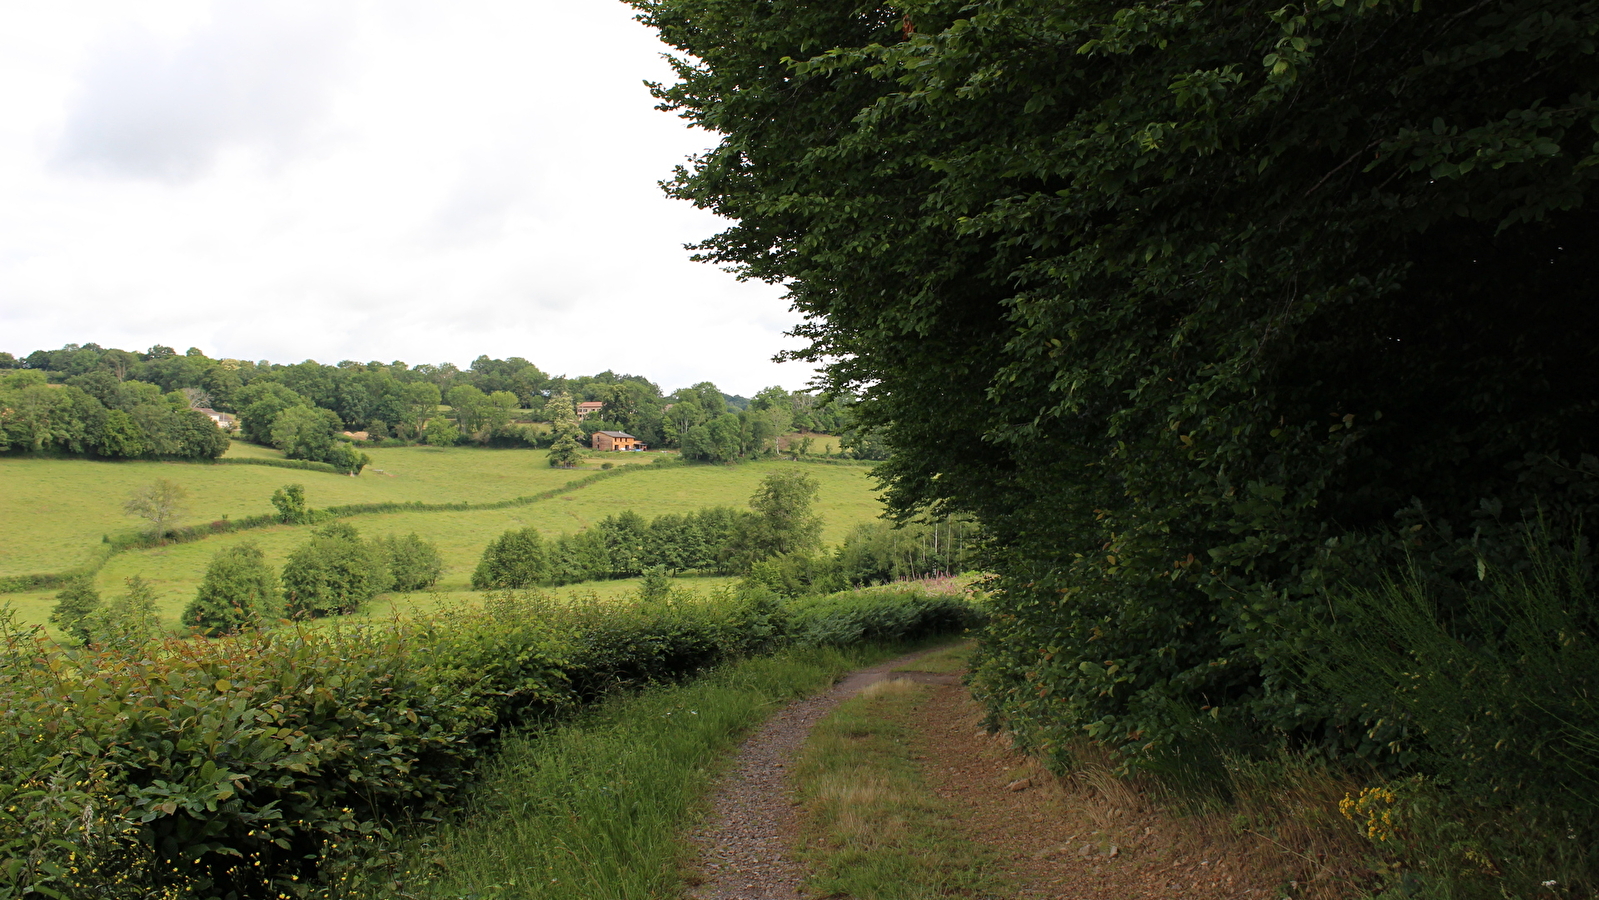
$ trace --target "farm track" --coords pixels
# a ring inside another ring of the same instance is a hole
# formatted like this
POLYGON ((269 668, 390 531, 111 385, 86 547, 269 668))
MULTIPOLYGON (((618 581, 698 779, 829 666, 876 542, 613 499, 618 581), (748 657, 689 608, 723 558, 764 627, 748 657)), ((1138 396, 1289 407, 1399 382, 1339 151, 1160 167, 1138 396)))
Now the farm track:
POLYGON ((930 790, 952 807, 964 838, 989 848, 1014 897, 1059 900, 1105 900, 1263 898, 1280 895, 1279 874, 1255 867, 1233 842, 1194 833, 1193 825, 1128 793, 1100 794, 1074 776, 1058 777, 1010 746, 1005 738, 980 729, 983 711, 957 675, 907 671, 907 664, 944 648, 933 648, 855 672, 826 692, 786 706, 740 745, 730 771, 715 790, 710 823, 691 837, 697 853, 688 877, 692 900, 807 900, 804 869, 793 859, 802 825, 790 778, 810 731, 840 703, 880 680, 901 679, 932 685, 932 694, 916 713, 913 750, 930 790))

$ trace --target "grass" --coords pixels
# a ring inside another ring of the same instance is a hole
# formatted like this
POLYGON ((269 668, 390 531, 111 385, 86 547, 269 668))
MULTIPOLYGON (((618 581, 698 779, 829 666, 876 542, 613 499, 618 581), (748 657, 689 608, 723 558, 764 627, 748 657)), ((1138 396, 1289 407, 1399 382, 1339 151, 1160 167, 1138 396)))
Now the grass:
MULTIPOLYGON (((808 887, 818 896, 875 900, 916 900, 947 896, 984 897, 1009 896, 989 854, 963 837, 956 824, 957 812, 933 794, 922 775, 912 746, 918 708, 931 696, 932 688, 901 679, 875 683, 837 708, 812 731, 795 774, 804 809, 802 857, 812 869, 808 887)), ((924 672, 968 651, 963 645, 910 667, 924 672)))
POLYGON ((478 897, 623 900, 681 895, 682 837, 700 812, 718 763, 745 733, 787 700, 812 693, 845 672, 891 655, 895 650, 864 648, 855 650, 807 649, 743 661, 698 680, 613 700, 565 727, 508 738, 468 798, 463 814, 413 842, 397 875, 347 891, 346 896, 478 897))
POLYGON ((898 672, 918 672, 936 674, 953 674, 962 672, 967 668, 971 654, 975 647, 975 642, 967 641, 958 645, 896 667, 891 671, 898 672))
MULTIPOLYGON (((122 506, 130 492, 160 477, 174 480, 188 491, 188 515, 180 525, 273 512, 269 497, 281 484, 302 483, 313 506, 374 502, 489 502, 542 492, 599 469, 604 462, 620 465, 648 462, 657 454, 607 454, 618 459, 591 459, 579 470, 549 468, 545 451, 468 448, 398 447, 368 449, 374 463, 358 477, 258 466, 219 466, 200 463, 140 461, 108 461, 0 455, 0 576, 65 570, 90 562, 105 536, 135 531, 139 523, 123 514, 122 506)), ((276 450, 235 442, 228 457, 283 458, 276 450)))
MULTIPOLYGON (((189 488, 195 520, 220 517, 225 496, 233 497, 235 516, 270 511, 269 496, 279 484, 304 483, 311 506, 390 500, 486 502, 545 490, 590 473, 550 469, 536 451, 416 448, 374 449, 374 466, 359 478, 250 466, 150 463, 108 463, 66 459, 0 458, 0 513, 0 547, 31 544, 39 548, 20 571, 57 571, 83 563, 100 550, 99 534, 130 523, 120 512, 122 492, 156 477, 174 477, 189 488), (51 483, 60 488, 63 524, 54 522, 8 490, 17 483, 37 499, 51 483), (90 496, 95 483, 102 494, 90 496)), ((379 513, 347 519, 366 537, 415 533, 438 544, 446 568, 437 588, 440 597, 475 602, 478 594, 469 591, 470 576, 486 544, 508 529, 534 526, 547 535, 579 531, 610 515, 632 508, 647 517, 720 505, 744 507, 761 478, 796 464, 782 461, 761 461, 732 466, 651 467, 528 505, 489 510, 379 513)), ((125 579, 138 574, 153 586, 162 620, 175 628, 180 612, 196 592, 209 560, 220 550, 246 541, 256 543, 273 566, 280 568, 294 548, 306 540, 310 527, 280 525, 113 555, 95 579, 102 596, 121 594, 125 579)), ((856 524, 876 518, 882 510, 863 468, 820 466, 804 469, 822 485, 816 508, 825 520, 824 540, 838 543, 856 524)), ((44 624, 54 603, 55 591, 0 595, 14 607, 22 624, 44 624)), ((382 617, 418 606, 428 594, 380 598, 369 614, 382 617)), ((573 586, 608 596, 637 589, 634 581, 573 586)))

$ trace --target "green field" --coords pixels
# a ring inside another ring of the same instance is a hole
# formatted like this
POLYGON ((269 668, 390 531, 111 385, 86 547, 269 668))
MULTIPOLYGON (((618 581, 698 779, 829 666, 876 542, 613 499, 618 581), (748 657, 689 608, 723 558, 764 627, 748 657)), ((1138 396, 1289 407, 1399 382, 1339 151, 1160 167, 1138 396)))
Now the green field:
MULTIPOLYGON (((0 575, 59 571, 90 561, 102 548, 101 535, 132 531, 135 523, 122 514, 121 504, 131 490, 160 476, 180 482, 190 493, 190 523, 271 512, 269 497, 274 488, 292 481, 303 484, 312 507, 364 502, 489 502, 546 491, 595 471, 604 462, 623 464, 653 460, 657 454, 607 454, 589 461, 584 471, 550 469, 542 451, 459 448, 396 448, 371 450, 374 462, 359 478, 260 466, 220 466, 192 463, 115 463, 69 459, 0 459, 0 575)), ((547 535, 579 531, 607 516, 632 508, 647 517, 720 505, 743 507, 763 476, 804 464, 774 460, 730 466, 648 467, 531 504, 492 510, 383 513, 346 518, 367 537, 414 532, 438 544, 446 568, 435 592, 379 598, 367 615, 379 617, 430 610, 435 605, 477 602, 469 578, 486 543, 507 529, 534 526, 547 535)), ((222 548, 251 540, 279 567, 312 530, 307 526, 280 525, 112 556, 95 579, 103 597, 122 592, 124 579, 138 574, 154 586, 163 616, 172 624, 197 588, 209 559, 222 548)), ((878 517, 882 508, 863 466, 805 466, 821 485, 817 508, 824 520, 824 541, 837 543, 857 524, 878 517)), ((54 602, 54 591, 0 594, 24 623, 44 623, 54 602)), ((566 587, 559 592, 591 591, 607 596, 635 591, 637 582, 617 581, 566 587)), ((233 453, 264 455, 273 451, 236 443, 233 453)), ((727 579, 684 579, 701 589, 727 583, 727 579)))
MULTIPOLYGON (((598 469, 605 462, 620 464, 650 462, 658 453, 617 453, 586 461, 581 470, 550 468, 544 451, 461 448, 404 447, 368 450, 374 462, 358 477, 264 466, 140 461, 118 462, 0 456, 0 576, 59 571, 88 563, 104 536, 133 532, 139 523, 123 515, 122 505, 131 491, 160 477, 176 481, 189 492, 187 524, 273 512, 268 498, 277 487, 290 483, 303 483, 313 506, 377 502, 488 502, 547 491, 598 469)), ((280 452, 235 441, 227 457, 283 458, 280 452)))

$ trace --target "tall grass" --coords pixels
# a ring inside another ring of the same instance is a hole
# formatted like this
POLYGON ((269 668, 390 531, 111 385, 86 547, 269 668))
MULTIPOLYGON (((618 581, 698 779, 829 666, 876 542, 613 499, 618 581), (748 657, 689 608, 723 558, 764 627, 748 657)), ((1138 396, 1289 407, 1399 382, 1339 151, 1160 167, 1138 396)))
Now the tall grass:
POLYGON ((683 832, 699 809, 717 761, 751 728, 787 700, 816 691, 846 671, 889 656, 893 648, 799 648, 729 666, 693 682, 611 700, 565 726, 508 738, 470 797, 465 813, 407 847, 406 862, 396 877, 380 876, 349 883, 345 896, 386 897, 402 894, 448 898, 482 897, 602 900, 677 896, 683 832))

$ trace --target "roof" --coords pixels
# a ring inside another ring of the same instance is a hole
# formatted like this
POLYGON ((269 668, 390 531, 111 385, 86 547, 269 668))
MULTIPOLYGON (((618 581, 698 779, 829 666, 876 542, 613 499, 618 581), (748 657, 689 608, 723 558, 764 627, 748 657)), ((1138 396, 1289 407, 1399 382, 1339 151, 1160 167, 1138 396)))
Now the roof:
POLYGON ((587 407, 596 408, 600 408, 604 406, 603 402, 597 401, 583 401, 576 404, 580 408, 587 407))
POLYGON ((623 432, 609 431, 600 431, 595 433, 609 436, 613 438, 624 438, 638 440, 634 436, 623 432))

